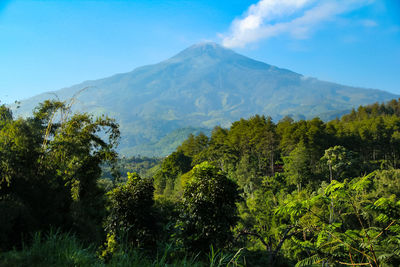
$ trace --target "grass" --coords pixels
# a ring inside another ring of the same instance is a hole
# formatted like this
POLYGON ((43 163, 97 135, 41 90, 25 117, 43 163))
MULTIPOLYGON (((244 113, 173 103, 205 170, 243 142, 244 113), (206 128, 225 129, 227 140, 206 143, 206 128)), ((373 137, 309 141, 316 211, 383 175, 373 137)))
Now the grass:
POLYGON ((70 234, 61 233, 57 231, 51 231, 50 233, 44 236, 40 232, 35 234, 31 245, 29 247, 24 245, 21 251, 14 250, 0 254, 0 266, 39 266, 47 267, 45 266, 94 266, 100 263, 96 256, 95 247, 84 247, 82 243, 78 241, 76 237, 70 234))
POLYGON ((213 267, 228 266, 232 267, 239 266, 245 266, 245 264, 239 264, 241 250, 235 253, 225 253, 221 250, 217 250, 211 247, 210 252, 207 258, 201 260, 198 255, 187 255, 180 253, 171 245, 165 244, 158 250, 159 252, 152 258, 141 250, 137 249, 131 249, 122 246, 106 263, 99 257, 95 246, 86 246, 73 235, 56 231, 51 231, 47 234, 39 233, 35 234, 30 245, 24 245, 21 250, 13 250, 6 252, 0 253, 0 266, 14 267, 25 266, 41 267, 54 266, 116 266, 121 267, 130 266, 140 266, 169 267, 167 266, 197 267, 208 266, 213 267))

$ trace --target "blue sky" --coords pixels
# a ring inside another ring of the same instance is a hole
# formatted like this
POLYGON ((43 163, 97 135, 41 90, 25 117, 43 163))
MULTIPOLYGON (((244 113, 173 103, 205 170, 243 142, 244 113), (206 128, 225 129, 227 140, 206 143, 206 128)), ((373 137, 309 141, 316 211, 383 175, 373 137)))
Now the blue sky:
POLYGON ((308 76, 349 85, 380 89, 400 94, 400 0, 272 0, 248 1, 244 0, 192 1, 136 1, 108 0, 101 1, 57 0, 0 0, 0 99, 3 103, 23 99, 47 91, 55 90, 87 80, 102 78, 116 73, 127 72, 139 66, 156 63, 170 57, 194 43, 205 41, 214 41, 252 58, 308 76))

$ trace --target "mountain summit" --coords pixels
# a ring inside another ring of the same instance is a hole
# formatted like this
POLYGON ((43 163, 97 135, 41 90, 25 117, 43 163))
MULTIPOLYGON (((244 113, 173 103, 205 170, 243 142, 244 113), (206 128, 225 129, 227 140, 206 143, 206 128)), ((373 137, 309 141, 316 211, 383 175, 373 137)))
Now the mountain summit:
POLYGON ((247 58, 233 51, 213 42, 204 42, 202 43, 195 44, 182 51, 167 61, 182 60, 190 60, 207 57, 216 59, 217 60, 237 58, 247 58))
MULTIPOLYGON (((104 113, 117 119, 121 126, 122 137, 121 148, 123 154, 164 155, 171 151, 178 142, 175 137, 184 138, 186 134, 200 127, 211 128, 217 125, 228 127, 233 121, 256 114, 264 114, 277 120, 287 115, 297 118, 310 118, 318 115, 325 120, 361 105, 389 100, 398 97, 385 91, 350 87, 306 77, 300 74, 245 57, 215 43, 199 43, 186 49, 171 58, 157 64, 140 67, 130 72, 92 81, 87 81, 80 84, 53 92, 61 99, 67 99, 83 88, 88 88, 80 93, 75 108, 79 110, 100 114, 104 113), (160 145, 160 139, 165 150, 161 151, 154 148, 160 145)), ((55 96, 47 93, 22 101, 20 113, 30 113, 37 103, 55 96)))

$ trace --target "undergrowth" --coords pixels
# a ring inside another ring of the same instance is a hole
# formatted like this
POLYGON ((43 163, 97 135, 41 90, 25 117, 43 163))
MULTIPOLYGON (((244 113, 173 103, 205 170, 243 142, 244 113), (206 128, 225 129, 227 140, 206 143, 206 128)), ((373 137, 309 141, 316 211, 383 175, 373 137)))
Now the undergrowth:
POLYGON ((92 245, 86 246, 77 238, 74 235, 57 231, 50 231, 47 235, 40 232, 33 235, 32 242, 28 245, 24 244, 21 250, 13 250, 6 252, 0 253, 0 266, 14 267, 25 266, 41 267, 54 266, 116 266, 120 267, 129 266, 137 266, 144 267, 148 266, 161 267, 168 266, 197 267, 208 266, 212 267, 227 266, 245 266, 244 261, 241 257, 241 249, 235 253, 226 253, 211 246, 209 254, 202 257, 198 254, 194 255, 180 254, 171 244, 165 244, 159 248, 157 254, 152 258, 144 251, 123 246, 117 251, 112 256, 108 261, 104 261, 99 257, 98 248, 92 245))

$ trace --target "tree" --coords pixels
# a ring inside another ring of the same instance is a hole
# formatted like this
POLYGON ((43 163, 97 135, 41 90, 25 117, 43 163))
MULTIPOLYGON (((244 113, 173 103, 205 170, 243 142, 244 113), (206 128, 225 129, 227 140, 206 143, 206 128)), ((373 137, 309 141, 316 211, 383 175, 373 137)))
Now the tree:
POLYGON ((29 232, 37 230, 49 224, 60 222, 53 215, 58 203, 55 197, 54 191, 49 190, 50 186, 48 172, 39 172, 40 167, 39 160, 43 154, 41 150, 42 138, 44 128, 40 127, 34 123, 34 120, 28 120, 22 119, 14 120, 11 111, 3 105, 0 108, 0 215, 0 238, 2 241, 0 245, 0 249, 7 249, 11 247, 20 245, 23 236, 28 236, 29 232), (53 214, 49 212, 50 208, 53 210, 53 214), (53 198, 53 202, 49 201, 53 198))
POLYGON ((232 229, 236 224, 238 220, 236 202, 240 200, 237 184, 226 177, 226 175, 218 168, 207 162, 195 166, 191 172, 191 179, 185 186, 184 190, 181 214, 177 226, 180 231, 180 236, 184 246, 192 251, 200 251, 204 252, 208 250, 210 245, 220 247, 224 247, 233 239, 232 229))
MULTIPOLYGON (((117 187, 110 192, 108 194, 110 201, 110 214, 107 221, 106 230, 108 233, 108 240, 115 240, 119 243, 125 240, 130 246, 134 247, 149 248, 155 244, 155 234, 156 230, 153 209, 154 202, 153 197, 154 192, 153 181, 150 179, 144 179, 135 173, 128 173, 128 179, 126 183, 117 187)), ((107 247, 104 255, 110 252, 111 247, 107 247)))
POLYGON ((185 155, 181 149, 176 152, 174 152, 168 156, 162 161, 160 170, 154 176, 156 192, 157 195, 171 196, 174 190, 176 180, 178 176, 187 172, 191 170, 191 158, 185 155))
POLYGON ((87 240, 98 241, 102 238, 102 230, 101 223, 105 216, 104 193, 97 185, 97 180, 101 174, 100 165, 107 161, 115 161, 117 156, 115 149, 119 136, 118 125, 111 119, 104 117, 94 118, 87 114, 72 114, 69 105, 58 101, 46 101, 38 106, 30 118, 13 120, 10 111, 3 107, 1 108, 0 131, 0 213, 8 219, 1 225, 2 246, 7 247, 21 244, 21 236, 28 237, 30 232, 47 230, 51 227, 56 227, 78 233, 87 240))
POLYGON ((330 181, 335 180, 341 180, 345 178, 345 175, 354 170, 354 166, 357 162, 357 158, 355 154, 351 151, 347 150, 344 146, 335 146, 325 150, 324 156, 320 159, 328 164, 330 181))
POLYGON ((196 136, 195 136, 191 133, 186 140, 177 148, 177 151, 181 151, 187 156, 192 158, 197 155, 199 154, 208 147, 209 139, 204 133, 200 133, 196 136))
MULTIPOLYGON (((58 124, 53 125, 54 133, 50 136, 46 136, 43 144, 43 148, 46 152, 43 157, 43 161, 46 166, 54 166, 57 179, 63 181, 66 189, 71 193, 67 201, 70 201, 69 212, 71 219, 72 229, 80 234, 80 236, 88 240, 101 240, 103 233, 101 224, 106 215, 104 191, 98 186, 97 181, 101 176, 101 165, 106 162, 115 164, 118 155, 115 149, 118 143, 120 133, 118 127, 114 120, 104 116, 95 118, 90 115, 85 113, 68 115, 70 111, 65 105, 55 103, 55 111, 60 111, 61 122, 58 124)), ((41 108, 36 116, 38 116, 48 110, 53 108, 52 103, 46 102, 41 108)), ((47 130, 52 122, 50 117, 47 130)))
POLYGON ((288 184, 292 184, 297 185, 298 192, 300 192, 302 185, 311 180, 312 173, 311 168, 311 163, 310 156, 307 149, 301 141, 292 152, 290 152, 289 156, 284 158, 284 167, 285 173, 287 177, 288 184))
POLYGON ((397 266, 400 262, 400 224, 399 220, 400 212, 400 202, 398 196, 390 193, 398 188, 399 170, 377 172, 376 171, 366 176, 340 182, 334 180, 307 199, 292 200, 288 199, 277 210, 277 214, 283 217, 288 216, 302 235, 293 235, 290 245, 291 249, 299 249, 307 253, 312 257, 304 258, 297 265, 302 266, 325 262, 336 264, 352 266, 397 266), (333 204, 337 215, 336 221, 332 222, 328 206, 333 204), (386 190, 382 191, 382 185, 386 190))

